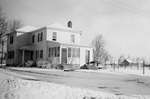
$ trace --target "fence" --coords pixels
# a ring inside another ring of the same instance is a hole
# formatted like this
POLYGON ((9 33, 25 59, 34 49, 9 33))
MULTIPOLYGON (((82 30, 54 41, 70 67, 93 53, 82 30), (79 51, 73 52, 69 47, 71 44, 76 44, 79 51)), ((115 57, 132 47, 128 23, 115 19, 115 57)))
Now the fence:
POLYGON ((141 62, 143 63, 137 63, 123 64, 125 65, 121 64, 112 63, 110 64, 105 64, 106 66, 110 65, 111 66, 111 70, 112 69, 115 71, 117 69, 123 68, 126 69, 128 68, 129 70, 129 68, 132 69, 142 70, 142 72, 144 75, 146 71, 144 70, 150 70, 150 64, 145 63, 145 61, 141 62))

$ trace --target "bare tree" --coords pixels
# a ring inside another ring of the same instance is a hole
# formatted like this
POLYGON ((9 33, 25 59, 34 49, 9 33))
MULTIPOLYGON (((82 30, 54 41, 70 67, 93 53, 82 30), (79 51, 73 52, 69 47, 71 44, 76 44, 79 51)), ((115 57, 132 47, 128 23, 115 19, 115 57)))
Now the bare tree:
POLYGON ((0 52, 1 58, 1 62, 0 60, 2 66, 2 64, 4 55, 3 54, 4 47, 3 47, 6 40, 5 34, 7 33, 7 23, 5 15, 3 12, 3 9, 1 4, 0 7, 0 50, 1 54, 0 52))
POLYGON ((9 33, 15 31, 17 29, 22 27, 23 25, 21 21, 22 20, 15 20, 17 19, 7 21, 6 18, 5 14, 3 13, 3 9, 1 4, 0 7, 0 45, 1 59, 1 63, 2 65, 3 57, 6 57, 4 56, 5 54, 3 53, 6 53, 6 42, 7 40, 6 33, 9 33))
POLYGON ((3 9, 1 5, 0 7, 0 43, 4 42, 3 41, 3 38, 5 35, 7 31, 7 23, 5 15, 3 12, 3 9))
POLYGON ((13 19, 15 20, 9 20, 8 23, 8 32, 10 33, 15 31, 15 30, 20 28, 24 26, 23 25, 21 21, 22 20, 13 19))
POLYGON ((93 39, 92 44, 92 45, 94 49, 94 58, 98 66, 98 63, 103 63, 106 61, 104 60, 108 58, 106 58, 108 55, 108 53, 105 48, 105 41, 102 35, 98 35, 93 39))

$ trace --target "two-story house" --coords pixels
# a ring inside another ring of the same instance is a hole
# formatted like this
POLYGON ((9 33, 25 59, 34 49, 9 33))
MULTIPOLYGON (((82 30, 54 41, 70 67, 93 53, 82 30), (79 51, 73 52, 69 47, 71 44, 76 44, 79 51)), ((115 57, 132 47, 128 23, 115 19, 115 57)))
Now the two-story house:
POLYGON ((25 62, 29 60, 37 61, 39 58, 45 60, 49 61, 51 59, 55 57, 60 64, 76 64, 80 66, 93 60, 93 48, 89 46, 82 45, 80 44, 81 36, 82 33, 83 32, 72 29, 72 23, 70 20, 68 23, 68 26, 66 26, 56 23, 39 28, 28 26, 18 29, 14 32, 10 33, 7 34, 8 39, 7 46, 7 55, 6 64, 9 65, 17 65, 25 62))

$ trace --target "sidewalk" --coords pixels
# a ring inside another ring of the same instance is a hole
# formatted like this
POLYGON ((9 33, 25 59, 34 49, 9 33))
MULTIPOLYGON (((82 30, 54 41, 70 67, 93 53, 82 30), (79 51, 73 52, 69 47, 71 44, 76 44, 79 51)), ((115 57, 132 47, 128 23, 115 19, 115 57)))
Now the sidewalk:
POLYGON ((144 74, 143 75, 143 71, 141 68, 140 70, 132 69, 126 68, 128 69, 119 68, 121 69, 114 69, 116 70, 112 69, 107 69, 103 70, 105 69, 93 70, 78 70, 76 71, 87 72, 100 73, 104 73, 113 74, 126 75, 133 74, 131 75, 145 76, 150 76, 150 70, 148 69, 146 69, 144 74))
MULTIPOLYGON (((115 70, 112 68, 110 69, 105 69, 91 70, 82 69, 76 70, 74 71, 81 72, 86 72, 101 73, 115 74, 124 75, 129 75, 129 74, 141 76, 150 76, 150 70, 149 69, 145 69, 145 73, 143 75, 143 70, 142 69, 136 70, 138 69, 125 68, 127 69, 121 68, 118 69, 117 67, 115 70)), ((28 71, 49 71, 47 72, 53 71, 62 72, 62 70, 52 69, 48 69, 36 68, 32 68, 22 67, 24 68, 16 67, 9 67, 9 69, 21 70, 28 71)))
POLYGON ((144 75, 143 73, 143 69, 138 70, 134 69, 124 69, 120 68, 122 69, 117 69, 114 71, 115 70, 110 70, 110 72, 115 72, 127 74, 130 74, 142 76, 150 76, 150 70, 148 69, 144 70, 144 75))

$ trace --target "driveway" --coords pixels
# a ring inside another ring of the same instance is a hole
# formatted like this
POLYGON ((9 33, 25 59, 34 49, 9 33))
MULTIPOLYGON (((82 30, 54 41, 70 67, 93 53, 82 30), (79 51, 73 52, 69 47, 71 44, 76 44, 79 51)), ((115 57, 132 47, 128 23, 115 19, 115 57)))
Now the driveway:
POLYGON ((36 78, 37 78, 37 80, 49 82, 71 86, 83 88, 88 89, 99 91, 107 92, 116 94, 117 95, 132 95, 130 94, 139 95, 150 95, 150 77, 146 76, 139 76, 127 74, 115 73, 117 74, 111 73, 105 73, 105 70, 98 71, 94 72, 79 71, 65 72, 61 70, 40 69, 37 68, 7 68, 6 70, 20 74, 26 75, 28 76, 32 76, 36 78))

